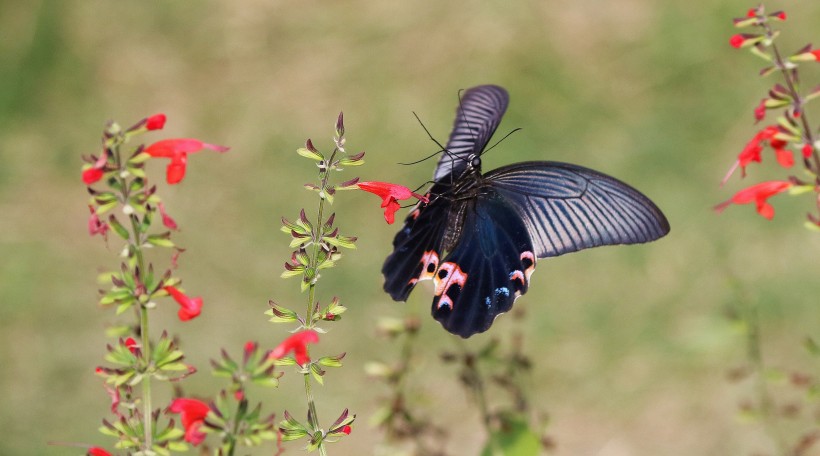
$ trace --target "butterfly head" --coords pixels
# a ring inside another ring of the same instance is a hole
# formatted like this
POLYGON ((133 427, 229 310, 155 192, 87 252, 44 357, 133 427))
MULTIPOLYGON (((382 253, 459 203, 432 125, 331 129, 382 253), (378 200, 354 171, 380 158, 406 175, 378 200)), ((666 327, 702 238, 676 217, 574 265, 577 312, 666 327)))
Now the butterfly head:
POLYGON ((468 167, 470 170, 480 172, 481 166, 481 159, 479 154, 472 154, 468 156, 468 167))

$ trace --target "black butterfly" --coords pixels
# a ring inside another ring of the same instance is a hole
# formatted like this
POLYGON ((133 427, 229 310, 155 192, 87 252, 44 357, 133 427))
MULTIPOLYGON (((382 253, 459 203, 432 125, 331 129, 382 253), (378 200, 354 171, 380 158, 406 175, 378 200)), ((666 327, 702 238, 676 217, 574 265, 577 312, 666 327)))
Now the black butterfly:
POLYGON ((550 257, 604 245, 644 243, 660 238, 670 231, 668 221, 658 207, 644 195, 621 181, 596 171, 572 164, 542 161, 516 163, 481 174, 480 157, 498 125, 508 105, 508 93, 500 86, 484 85, 464 91, 447 145, 435 171, 428 203, 421 202, 409 213, 402 228, 393 241, 394 251, 386 260, 382 269, 385 279, 384 288, 394 300, 405 301, 413 288, 421 280, 432 279, 436 288, 431 313, 448 331, 465 338, 488 329, 499 314, 510 310, 515 299, 526 292, 538 258, 550 257))

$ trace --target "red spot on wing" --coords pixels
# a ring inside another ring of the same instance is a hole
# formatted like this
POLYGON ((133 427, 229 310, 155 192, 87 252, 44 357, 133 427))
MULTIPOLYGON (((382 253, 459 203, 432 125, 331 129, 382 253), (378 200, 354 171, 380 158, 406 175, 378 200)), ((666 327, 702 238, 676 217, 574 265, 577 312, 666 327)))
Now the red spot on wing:
POLYGON ((438 302, 438 309, 447 305, 450 309, 454 309, 454 304, 449 294, 451 286, 457 285, 460 290, 464 288, 469 274, 464 273, 456 263, 448 262, 444 262, 434 276, 435 290, 435 295, 440 298, 438 302))

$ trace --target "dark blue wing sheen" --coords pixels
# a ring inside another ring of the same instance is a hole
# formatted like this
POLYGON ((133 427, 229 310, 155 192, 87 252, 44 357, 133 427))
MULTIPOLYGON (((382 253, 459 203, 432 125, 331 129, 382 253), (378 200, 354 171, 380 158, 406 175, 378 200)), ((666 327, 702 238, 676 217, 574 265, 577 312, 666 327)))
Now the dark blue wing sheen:
POLYGON ((507 107, 509 98, 506 90, 498 86, 492 85, 483 85, 467 89, 461 97, 453 127, 446 147, 447 151, 442 155, 434 174, 434 180, 439 181, 451 175, 453 179, 457 179, 467 167, 469 155, 480 155, 498 126, 507 107))
POLYGON ((465 338, 488 329, 499 314, 510 310, 516 298, 527 291, 530 277, 535 267, 536 260, 526 226, 513 207, 500 196, 489 190, 478 196, 460 203, 464 205, 463 230, 456 246, 440 263, 434 277, 435 295, 432 306, 432 314, 448 331, 465 338))
POLYGON ((512 204, 526 226, 533 244, 537 258, 550 257, 603 245, 644 243, 660 238, 669 232, 669 223, 658 207, 644 195, 630 186, 614 178, 593 170, 576 165, 554 162, 522 162, 496 169, 483 176, 490 186, 512 204))
MULTIPOLYGON (((396 235, 393 242, 394 250, 387 258, 382 268, 382 272, 385 278, 384 289, 395 301, 405 301, 417 282, 421 280, 432 279, 439 265, 439 256, 441 252, 447 226, 448 218, 452 204, 449 199, 441 198, 433 198, 430 203, 420 202, 408 215, 401 230, 396 235)), ((438 192, 440 186, 435 186, 430 190, 438 192)))

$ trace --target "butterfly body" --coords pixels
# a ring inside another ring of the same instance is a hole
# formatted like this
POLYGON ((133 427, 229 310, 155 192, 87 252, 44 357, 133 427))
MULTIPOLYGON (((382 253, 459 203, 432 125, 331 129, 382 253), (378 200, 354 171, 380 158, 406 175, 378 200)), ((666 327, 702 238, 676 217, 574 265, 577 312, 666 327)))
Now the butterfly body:
POLYGON ((385 279, 384 289, 397 301, 405 301, 418 282, 431 279, 435 288, 431 314, 449 331, 465 338, 488 329, 498 315, 510 310, 515 300, 526 292, 538 259, 603 245, 642 243, 658 239, 669 231, 668 222, 661 212, 646 196, 619 180, 590 169, 566 163, 541 161, 515 163, 482 174, 480 157, 500 121, 508 103, 507 91, 497 86, 487 85, 469 89, 464 93, 447 146, 434 174, 434 182, 428 193, 430 202, 420 202, 408 215, 393 243, 394 251, 386 260, 382 269, 385 279))

